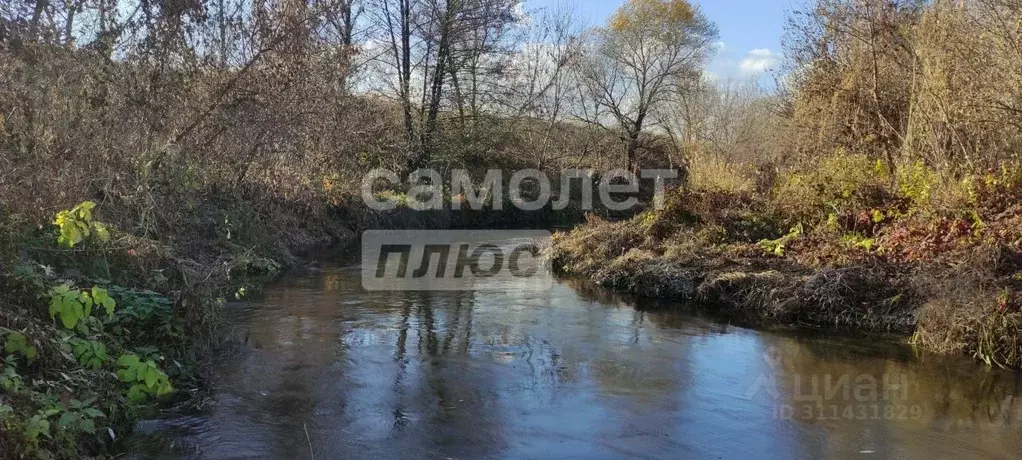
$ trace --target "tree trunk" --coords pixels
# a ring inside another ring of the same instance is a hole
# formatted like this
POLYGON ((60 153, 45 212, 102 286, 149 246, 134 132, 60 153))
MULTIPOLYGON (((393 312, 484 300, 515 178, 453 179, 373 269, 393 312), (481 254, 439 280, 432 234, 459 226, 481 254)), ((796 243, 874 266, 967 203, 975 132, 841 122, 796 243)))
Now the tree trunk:
POLYGON ((48 0, 37 0, 36 2, 31 20, 29 32, 30 38, 32 41, 39 40, 39 25, 43 14, 48 4, 48 0))
POLYGON ((640 131, 634 130, 628 133, 627 148, 627 171, 636 172, 636 155, 639 145, 639 139, 640 131))
POLYGON ((415 135, 411 102, 410 85, 411 73, 411 11, 409 0, 401 0, 401 65, 402 83, 401 94, 403 106, 406 134, 410 145, 414 145, 415 135))
POLYGON ((80 0, 72 0, 68 2, 68 8, 64 31, 65 46, 71 47, 74 43, 73 38, 73 29, 75 16, 80 5, 80 0))
POLYGON ((430 90, 430 102, 421 141, 422 149, 416 163, 415 167, 425 167, 431 159, 434 140, 438 128, 437 121, 442 101, 444 84, 447 73, 447 66, 450 60, 451 37, 455 15, 459 6, 459 0, 451 0, 448 4, 440 28, 440 35, 436 59, 436 65, 430 90))

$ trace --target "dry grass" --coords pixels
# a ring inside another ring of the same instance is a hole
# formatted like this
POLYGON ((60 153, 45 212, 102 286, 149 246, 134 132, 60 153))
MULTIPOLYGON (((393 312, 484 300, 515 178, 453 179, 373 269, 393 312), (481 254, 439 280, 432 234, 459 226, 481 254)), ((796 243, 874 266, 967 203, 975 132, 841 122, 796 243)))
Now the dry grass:
POLYGON ((921 167, 907 168, 898 176, 882 176, 882 167, 853 154, 821 161, 822 168, 792 174, 778 182, 769 197, 733 191, 690 189, 672 194, 664 210, 645 213, 625 222, 609 222, 597 219, 555 239, 554 251, 557 267, 606 287, 652 297, 674 299, 753 324, 915 334, 913 342, 931 351, 972 355, 992 365, 1022 368, 1022 205, 1022 193, 1016 167, 950 181, 921 167), (937 199, 933 191, 957 186, 954 200, 937 199), (784 224, 797 221, 795 230, 785 234, 784 224))
POLYGON ((689 180, 692 187, 699 190, 732 192, 737 193, 752 193, 755 189, 756 185, 754 172, 748 164, 734 163, 715 158, 709 155, 698 155, 689 160, 689 180))
POLYGON ((662 240, 653 239, 643 231, 642 218, 633 221, 612 223, 596 219, 572 232, 558 235, 553 248, 555 265, 567 273, 585 278, 605 287, 650 297, 691 301, 708 310, 756 324, 778 324, 863 330, 881 332, 911 332, 914 322, 912 314, 916 299, 905 283, 892 283, 893 274, 888 267, 863 265, 812 272, 782 259, 730 257, 715 246, 699 240, 695 232, 681 232, 662 240))
POLYGON ((991 302, 975 298, 975 302, 965 305, 942 299, 933 299, 922 307, 920 311, 919 325, 913 337, 913 342, 928 349, 944 353, 962 354, 974 357, 990 365, 1017 368, 1022 364, 1022 314, 999 312, 991 302))

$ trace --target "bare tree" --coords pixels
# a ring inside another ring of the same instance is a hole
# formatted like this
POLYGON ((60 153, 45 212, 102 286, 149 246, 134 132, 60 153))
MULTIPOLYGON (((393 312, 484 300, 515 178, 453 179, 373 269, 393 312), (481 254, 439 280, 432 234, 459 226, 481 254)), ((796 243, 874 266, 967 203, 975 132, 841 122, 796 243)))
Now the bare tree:
POLYGON ((685 81, 699 78, 702 68, 715 48, 717 30, 698 9, 685 0, 630 0, 611 17, 607 26, 590 32, 586 58, 581 65, 580 74, 588 101, 583 116, 586 120, 619 132, 626 144, 627 166, 630 170, 635 168, 636 153, 640 146, 640 137, 655 112, 682 90, 685 81))
POLYGON ((573 9, 565 7, 557 7, 535 15, 517 40, 518 46, 503 80, 500 93, 501 103, 500 113, 515 122, 516 128, 532 147, 537 167, 542 168, 548 163, 567 157, 582 154, 585 149, 578 145, 560 147, 558 126, 565 122, 576 94, 572 86, 575 82, 572 70, 580 60, 582 28, 573 9))
POLYGON ((406 167, 416 169, 429 163, 437 147, 440 130, 440 115, 448 105, 448 89, 454 88, 455 100, 452 106, 464 111, 466 96, 472 111, 479 109, 477 96, 483 91, 480 79, 487 57, 491 54, 507 26, 515 20, 511 12, 516 2, 505 0, 378 0, 374 16, 379 35, 390 51, 382 59, 396 83, 392 89, 402 107, 406 138, 413 151, 406 167), (459 78, 464 71, 470 79, 468 87, 462 84, 459 78))

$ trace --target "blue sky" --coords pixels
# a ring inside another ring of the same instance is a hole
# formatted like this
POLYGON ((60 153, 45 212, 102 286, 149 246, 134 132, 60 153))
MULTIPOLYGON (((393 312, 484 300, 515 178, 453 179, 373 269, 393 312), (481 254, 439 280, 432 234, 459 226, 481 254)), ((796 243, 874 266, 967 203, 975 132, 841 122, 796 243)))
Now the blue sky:
MULTIPOLYGON (((691 0, 699 5, 706 16, 718 25, 723 46, 709 70, 715 75, 725 77, 757 77, 769 80, 768 70, 776 68, 781 55, 781 39, 783 34, 786 13, 802 4, 802 0, 691 0)), ((529 9, 554 5, 560 2, 574 5, 583 18, 591 23, 601 25, 625 0, 527 0, 526 4, 529 9)))

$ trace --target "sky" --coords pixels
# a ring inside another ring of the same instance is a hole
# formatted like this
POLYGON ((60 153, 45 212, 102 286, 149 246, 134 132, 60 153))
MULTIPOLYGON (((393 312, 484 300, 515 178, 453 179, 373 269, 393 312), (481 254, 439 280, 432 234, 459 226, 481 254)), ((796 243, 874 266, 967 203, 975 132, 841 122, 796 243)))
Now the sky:
MULTIPOLYGON (((708 70, 714 77, 754 78, 764 82, 772 80, 770 69, 777 69, 781 54, 781 40, 784 30, 786 12, 801 6, 801 0, 691 0, 700 7, 704 14, 718 26, 720 38, 720 50, 708 70)), ((569 5, 574 5, 582 18, 595 25, 603 25, 606 20, 625 0, 567 0, 569 5)), ((526 7, 530 9, 553 6, 566 0, 526 0, 526 7)))

